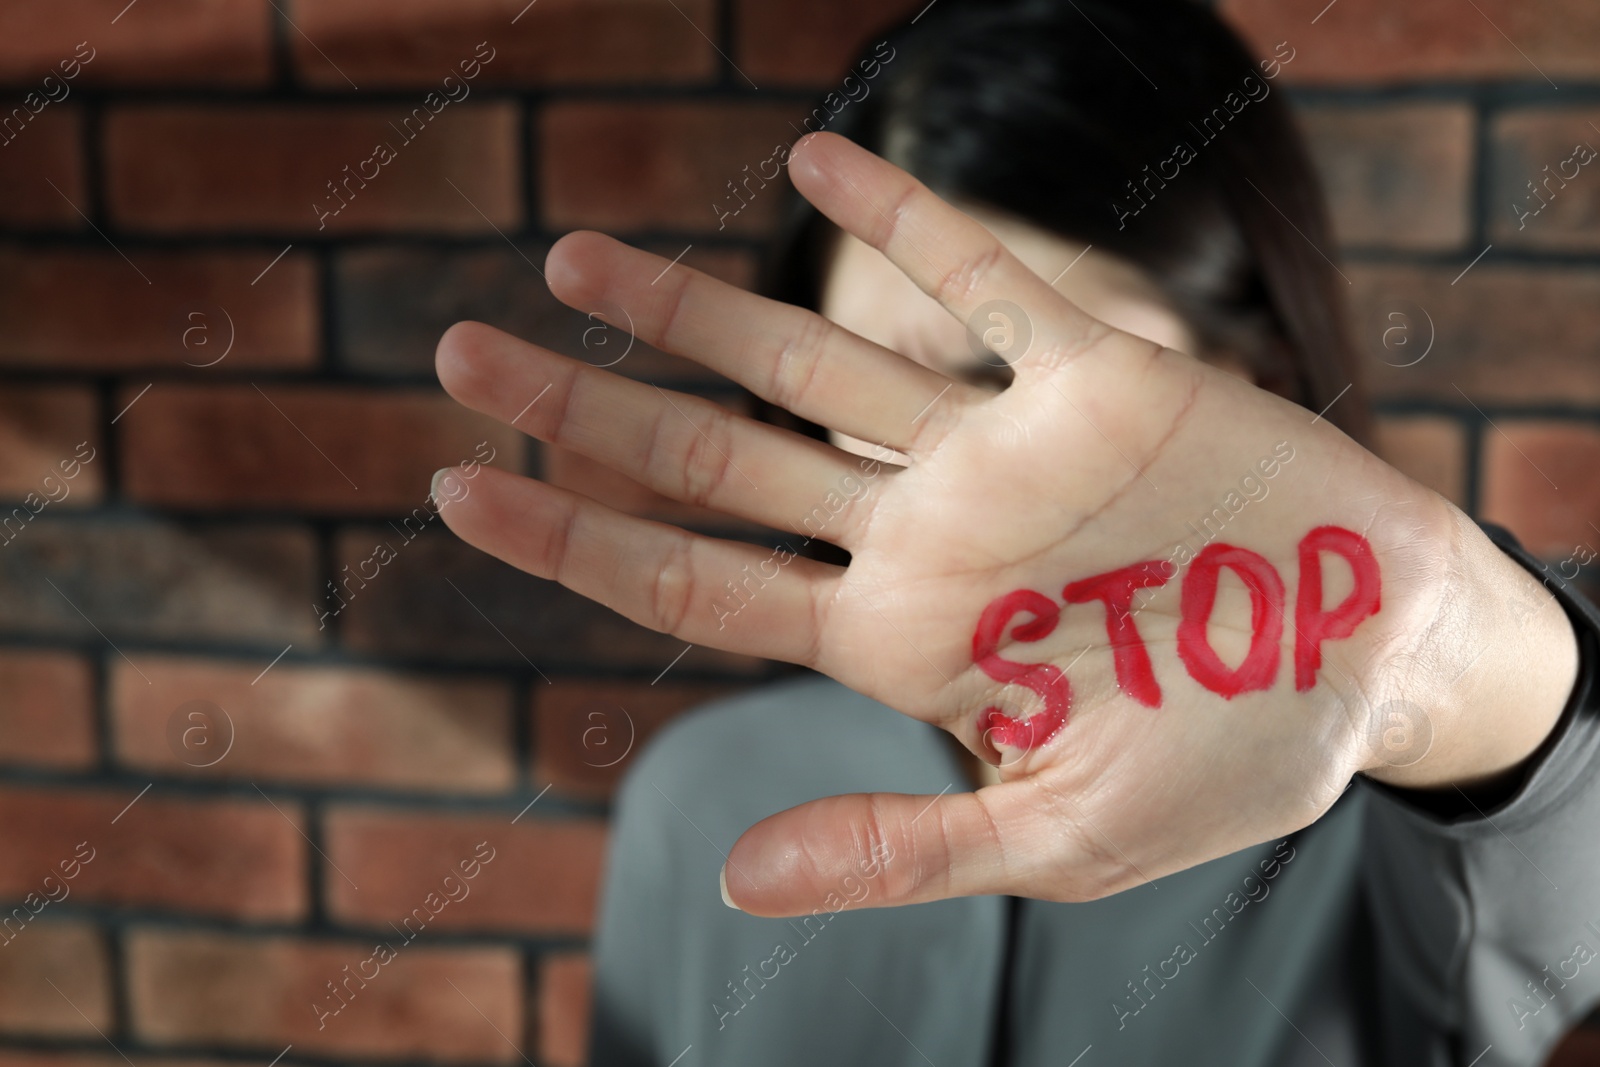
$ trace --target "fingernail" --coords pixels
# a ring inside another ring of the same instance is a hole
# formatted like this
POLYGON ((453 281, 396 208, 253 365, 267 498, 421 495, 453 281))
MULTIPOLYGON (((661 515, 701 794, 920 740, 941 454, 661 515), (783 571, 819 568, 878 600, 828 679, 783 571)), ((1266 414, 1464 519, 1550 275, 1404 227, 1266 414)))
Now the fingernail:
POLYGON ((430 494, 434 501, 440 503, 442 508, 442 501, 446 499, 440 490, 443 478, 450 474, 454 468, 446 467, 436 471, 432 477, 430 484, 430 494))
POLYGON ((727 881, 726 868, 724 867, 719 873, 719 880, 721 896, 723 901, 728 907, 736 910, 740 910, 731 898, 728 888, 727 881))

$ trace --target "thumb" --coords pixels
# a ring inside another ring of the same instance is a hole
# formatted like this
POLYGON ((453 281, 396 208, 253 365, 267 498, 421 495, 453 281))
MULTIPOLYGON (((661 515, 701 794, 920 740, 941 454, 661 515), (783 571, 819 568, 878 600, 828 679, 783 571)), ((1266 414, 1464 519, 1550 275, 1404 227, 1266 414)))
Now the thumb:
POLYGON ((768 817, 744 833, 730 851, 723 872, 723 896, 732 906, 753 914, 777 917, 809 914, 817 910, 841 911, 846 907, 878 907, 916 903, 958 896, 1002 892, 1018 877, 1000 824, 990 809, 994 793, 1007 790, 1002 785, 971 793, 929 796, 884 793, 837 796, 810 802, 768 817))

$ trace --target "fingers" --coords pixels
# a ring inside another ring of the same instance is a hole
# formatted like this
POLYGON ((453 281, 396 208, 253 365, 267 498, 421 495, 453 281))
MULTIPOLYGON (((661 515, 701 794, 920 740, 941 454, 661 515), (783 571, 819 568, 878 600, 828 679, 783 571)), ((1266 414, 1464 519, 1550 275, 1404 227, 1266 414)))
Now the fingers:
POLYGON ((1012 366, 1019 374, 1038 366, 1058 365, 1117 332, 1079 310, 1018 260, 980 224, 948 204, 907 173, 838 135, 818 132, 797 143, 788 168, 797 189, 824 214, 842 228, 883 253, 923 291, 940 302, 955 318, 970 325, 977 310, 991 301, 1002 300, 1018 305, 1031 323, 1034 343, 1012 366))
POLYGON ((828 515, 826 539, 849 548, 877 496, 861 490, 860 460, 828 445, 738 416, 705 399, 666 391, 571 360, 481 324, 460 322, 441 339, 436 362, 440 380, 455 399, 548 442, 580 452, 665 495, 809 537, 821 534, 812 510, 830 497, 846 503, 828 515))
POLYGON ((695 360, 793 414, 849 435, 911 454, 929 448, 952 407, 979 402, 986 394, 843 330, 814 313, 748 293, 692 269, 630 247, 601 234, 582 232, 566 235, 552 248, 546 263, 547 280, 555 296, 572 307, 612 319, 620 308, 634 334, 649 345, 695 360))
POLYGON ((672 526, 626 516, 582 496, 485 466, 468 494, 440 507, 445 523, 466 542, 530 574, 553 580, 643 625, 692 643, 810 666, 816 661, 825 609, 842 570, 785 551, 694 535, 672 526))
POLYGON ((817 800, 770 816, 746 832, 730 851, 724 874, 727 895, 739 909, 763 916, 801 915, 821 908, 894 906, 971 895, 1009 893, 1058 900, 1089 900, 1108 892, 1110 873, 1093 849, 1077 849, 1073 832, 1064 833, 1055 814, 1041 820, 1034 788, 1025 780, 966 793, 950 793, 932 797, 897 794, 858 794, 817 800))

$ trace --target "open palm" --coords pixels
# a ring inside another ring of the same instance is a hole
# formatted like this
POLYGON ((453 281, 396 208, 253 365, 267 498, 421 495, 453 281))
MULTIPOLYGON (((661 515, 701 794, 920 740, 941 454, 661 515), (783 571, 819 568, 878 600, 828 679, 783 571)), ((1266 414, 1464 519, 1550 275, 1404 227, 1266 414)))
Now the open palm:
POLYGON ((569 234, 548 255, 547 276, 554 295, 575 308, 624 307, 640 340, 696 360, 802 417, 909 457, 898 467, 735 416, 707 401, 624 379, 473 323, 454 327, 439 345, 439 376, 453 397, 541 439, 584 453, 661 492, 788 532, 779 550, 709 538, 621 514, 574 493, 491 470, 443 516, 468 543, 688 642, 801 663, 914 717, 938 724, 1002 770, 1002 784, 934 798, 882 794, 822 799, 764 820, 734 846, 728 890, 741 908, 768 915, 807 911, 876 845, 910 859, 887 867, 884 904, 998 891, 1067 901, 1101 896, 1307 825, 1330 806, 1357 771, 1372 767, 1376 709, 1395 696, 1442 604, 1462 515, 1308 412, 1185 356, 1092 320, 1009 254, 990 233, 895 167, 826 133, 801 141, 789 165, 796 187, 837 225, 875 247, 962 322, 997 300, 1028 321, 1033 341, 1014 359, 1015 383, 998 396, 952 380, 803 311, 738 290, 596 234, 569 234), (794 555, 809 537, 837 543, 852 554, 846 569, 794 555))

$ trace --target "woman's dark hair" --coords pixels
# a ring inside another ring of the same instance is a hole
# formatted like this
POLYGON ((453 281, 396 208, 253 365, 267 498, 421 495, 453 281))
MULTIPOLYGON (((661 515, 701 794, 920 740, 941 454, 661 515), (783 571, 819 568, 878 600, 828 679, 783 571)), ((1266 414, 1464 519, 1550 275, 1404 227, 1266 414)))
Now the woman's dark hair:
MULTIPOLYGON (((873 37, 851 77, 806 119, 806 128, 836 131, 903 167, 945 198, 977 204, 1130 261, 1150 276, 1208 349, 1242 356, 1261 386, 1318 412, 1355 385, 1326 416, 1358 440, 1368 441, 1367 411, 1344 314, 1344 279, 1324 254, 1333 248, 1320 188, 1275 77, 1294 57, 1292 41, 1258 63, 1212 12, 1190 0, 940 0, 916 19, 873 37)), ((763 291, 787 302, 815 309, 835 229, 819 212, 795 195, 763 272, 763 291)))

